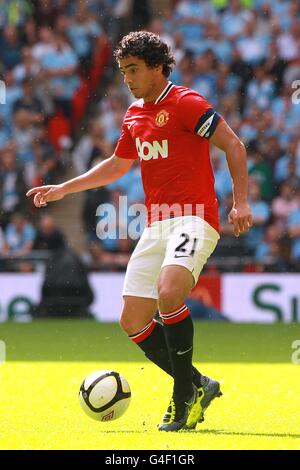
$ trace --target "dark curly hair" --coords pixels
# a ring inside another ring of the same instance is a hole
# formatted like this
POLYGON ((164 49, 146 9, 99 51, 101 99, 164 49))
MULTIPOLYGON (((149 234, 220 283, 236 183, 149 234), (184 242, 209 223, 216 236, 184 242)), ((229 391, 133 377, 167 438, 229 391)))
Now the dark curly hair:
POLYGON ((175 63, 175 59, 173 54, 167 44, 162 41, 158 35, 147 31, 135 31, 137 32, 132 32, 123 37, 117 46, 114 52, 114 56, 117 61, 130 56, 138 57, 143 60, 151 69, 159 65, 163 65, 162 73, 167 77, 169 76, 175 63))

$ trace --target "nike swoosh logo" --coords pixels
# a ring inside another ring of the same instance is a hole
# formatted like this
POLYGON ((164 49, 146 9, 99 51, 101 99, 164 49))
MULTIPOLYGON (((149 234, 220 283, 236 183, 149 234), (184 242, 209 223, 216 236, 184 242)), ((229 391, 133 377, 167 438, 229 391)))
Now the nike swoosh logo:
POLYGON ((188 350, 184 351, 177 351, 177 355, 183 355, 192 350, 192 348, 191 346, 188 350))
POLYGON ((175 254, 175 258, 178 258, 189 257, 189 255, 179 255, 175 254))

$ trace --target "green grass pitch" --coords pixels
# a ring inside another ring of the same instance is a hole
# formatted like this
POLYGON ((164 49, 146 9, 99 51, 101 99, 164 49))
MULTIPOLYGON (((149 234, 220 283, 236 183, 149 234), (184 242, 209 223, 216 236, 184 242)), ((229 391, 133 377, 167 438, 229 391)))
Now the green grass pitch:
POLYGON ((0 325, 0 339, 5 341, 7 357, 5 363, 0 365, 1 396, 0 405, 0 449, 136 449, 170 450, 227 449, 300 449, 300 409, 299 405, 300 365, 291 364, 292 342, 300 337, 300 324, 246 325, 195 322, 195 341, 194 362, 203 373, 220 380, 222 385, 223 397, 216 399, 206 413, 204 422, 194 431, 177 433, 160 433, 156 427, 168 403, 172 386, 170 378, 144 358, 139 349, 126 338, 117 324, 102 324, 89 320, 36 320, 30 324, 5 323, 0 325), (93 370, 110 368, 119 371, 128 379, 132 390, 131 404, 125 415, 118 420, 99 424, 85 415, 79 406, 78 393, 81 382, 93 370))

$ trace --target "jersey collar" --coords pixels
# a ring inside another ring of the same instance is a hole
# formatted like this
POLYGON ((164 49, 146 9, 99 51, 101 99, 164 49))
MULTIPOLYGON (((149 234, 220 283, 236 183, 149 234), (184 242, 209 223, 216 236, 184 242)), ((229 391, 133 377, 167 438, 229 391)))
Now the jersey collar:
POLYGON ((168 81, 168 83, 164 90, 162 92, 159 96, 155 101, 154 104, 158 104, 159 103, 168 95, 170 91, 174 86, 172 82, 168 81))

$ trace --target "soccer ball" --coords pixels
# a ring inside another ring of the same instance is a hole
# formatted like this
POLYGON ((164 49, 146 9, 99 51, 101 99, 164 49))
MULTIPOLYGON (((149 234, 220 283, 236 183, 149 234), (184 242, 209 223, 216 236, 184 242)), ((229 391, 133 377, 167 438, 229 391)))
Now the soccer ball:
POLYGON ((124 414, 130 403, 131 395, 130 387, 127 381, 122 375, 117 372, 109 370, 102 370, 93 372, 85 378, 80 388, 79 395, 80 403, 82 408, 88 416, 98 421, 108 421, 117 419, 124 414))

